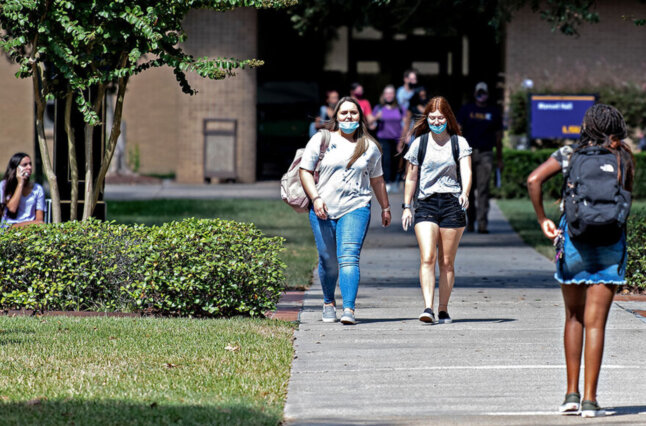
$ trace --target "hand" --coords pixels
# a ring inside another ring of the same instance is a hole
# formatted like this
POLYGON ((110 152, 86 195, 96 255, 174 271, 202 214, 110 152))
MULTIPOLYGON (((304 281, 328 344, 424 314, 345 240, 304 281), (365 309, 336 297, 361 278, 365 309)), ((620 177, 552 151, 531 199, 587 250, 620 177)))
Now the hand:
POLYGON ((540 222, 541 229, 544 235, 551 240, 552 240, 558 236, 562 231, 556 227, 555 223, 551 220, 546 218, 540 222))
POLYGON ((387 227, 390 225, 391 221, 391 214, 390 210, 386 211, 382 210, 381 217, 382 221, 382 225, 383 227, 387 227))
POLYGON ((412 221, 413 219, 411 209, 404 209, 402 215, 402 226, 405 232, 406 231, 407 231, 410 226, 412 225, 412 221))
POLYGON ((19 166, 17 170, 16 177, 18 181, 19 184, 24 184, 28 179, 28 172, 21 166, 19 166))
POLYGON ((463 193, 459 195, 459 202, 460 206, 464 209, 467 209, 469 205, 469 202, 468 195, 463 193))
POLYGON ((399 141, 396 148, 398 154, 401 154, 403 152, 404 148, 404 143, 403 141, 399 141))
POLYGON ((318 218, 323 220, 327 220, 328 216, 327 214, 328 210, 326 205, 324 201, 319 197, 314 201, 313 205, 315 213, 318 218))

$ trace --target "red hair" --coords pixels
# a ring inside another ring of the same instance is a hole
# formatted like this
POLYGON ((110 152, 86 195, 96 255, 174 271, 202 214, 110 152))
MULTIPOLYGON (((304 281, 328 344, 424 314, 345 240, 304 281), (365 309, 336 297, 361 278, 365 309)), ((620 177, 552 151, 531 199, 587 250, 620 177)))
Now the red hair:
POLYGON ((427 121, 428 114, 432 112, 438 111, 447 119, 447 130, 450 135, 461 135, 461 131, 454 114, 447 100, 441 96, 436 96, 431 99, 426 106, 422 115, 416 122, 411 132, 416 138, 430 131, 427 121))

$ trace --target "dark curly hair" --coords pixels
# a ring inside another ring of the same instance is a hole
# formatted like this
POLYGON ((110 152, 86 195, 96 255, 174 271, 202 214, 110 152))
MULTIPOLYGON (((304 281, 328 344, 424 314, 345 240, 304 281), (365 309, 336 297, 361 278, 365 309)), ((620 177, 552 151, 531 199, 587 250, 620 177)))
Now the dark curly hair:
POLYGON ((623 141, 627 136, 627 129, 625 121, 621 112, 611 105, 603 104, 595 104, 587 110, 583 118, 582 129, 578 148, 591 145, 599 145, 610 150, 616 154, 624 172, 624 187, 630 191, 632 191, 634 176, 635 161, 630 146, 623 141))

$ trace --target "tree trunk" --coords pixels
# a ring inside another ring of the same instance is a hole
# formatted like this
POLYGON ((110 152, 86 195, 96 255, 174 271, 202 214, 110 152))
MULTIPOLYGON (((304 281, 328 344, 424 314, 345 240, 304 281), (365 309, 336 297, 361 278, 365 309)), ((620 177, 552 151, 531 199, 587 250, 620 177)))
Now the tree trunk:
POLYGON ((41 74, 41 69, 39 65, 35 63, 32 66, 32 76, 34 96, 36 107, 36 127, 39 146, 44 171, 50 187, 52 221, 55 223, 61 223, 61 210, 60 195, 57 180, 51 161, 44 129, 44 119, 45 101, 40 82, 41 74))
POLYGON ((77 210, 79 197, 78 188, 79 179, 74 130, 72 129, 71 120, 71 110, 73 102, 73 92, 69 92, 66 97, 65 116, 65 125, 68 142, 68 152, 70 172, 71 181, 70 212, 70 220, 77 220, 78 216, 77 210))
MULTIPOLYGON (((95 187, 95 183, 93 178, 94 174, 94 163, 93 138, 95 126, 87 123, 85 125, 85 160, 86 165, 85 170, 85 179, 84 202, 83 215, 82 220, 86 220, 91 217, 96 204, 94 201, 95 187)), ((97 90, 97 97, 94 102, 93 109, 100 117, 104 99, 105 91, 105 85, 100 85, 97 90)))
POLYGON ((90 124, 86 123, 85 126, 84 138, 85 166, 85 175, 84 182, 85 180, 84 199, 83 213, 82 220, 84 221, 91 217, 92 211, 92 205, 89 201, 93 192, 93 136, 94 126, 90 124))
POLYGON ((101 167, 95 183, 92 203, 93 207, 96 206, 100 194, 103 188, 103 183, 110 166, 120 132, 124 98, 128 81, 128 77, 119 78, 117 97, 114 112, 112 127, 107 145, 101 163, 101 167))

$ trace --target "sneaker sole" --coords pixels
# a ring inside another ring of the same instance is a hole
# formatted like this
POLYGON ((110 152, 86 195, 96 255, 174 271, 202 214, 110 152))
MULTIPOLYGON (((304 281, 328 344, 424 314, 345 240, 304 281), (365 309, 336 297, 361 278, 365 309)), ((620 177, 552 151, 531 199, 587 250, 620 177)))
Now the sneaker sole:
POLYGON ((337 318, 322 318, 322 321, 326 323, 333 323, 337 321, 337 318))
POLYGON ((584 410, 582 411, 581 412, 581 417, 589 418, 605 416, 606 414, 605 410, 584 410))
POLYGON ((439 319, 437 322, 440 324, 449 324, 453 322, 453 320, 451 319, 439 319))
POLYGON ((356 324, 356 320, 354 320, 347 318, 341 318, 340 322, 343 324, 348 325, 352 325, 356 324))
POLYGON ((419 320, 425 323, 431 323, 431 324, 435 322, 431 316, 429 315, 424 315, 424 314, 419 317, 419 320))
POLYGON ((559 407, 559 412, 563 415, 577 415, 579 414, 580 404, 576 403, 566 403, 568 404, 564 404, 559 407))

